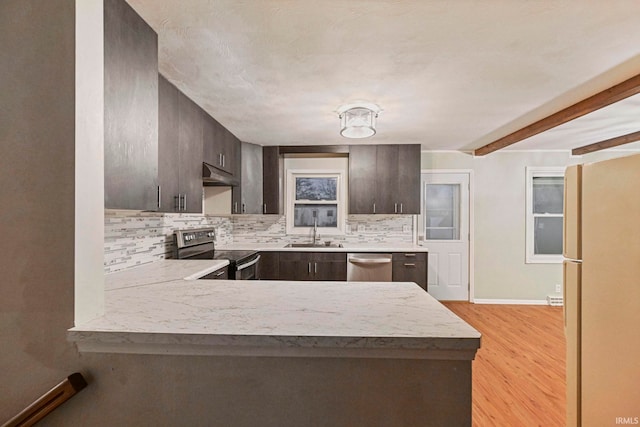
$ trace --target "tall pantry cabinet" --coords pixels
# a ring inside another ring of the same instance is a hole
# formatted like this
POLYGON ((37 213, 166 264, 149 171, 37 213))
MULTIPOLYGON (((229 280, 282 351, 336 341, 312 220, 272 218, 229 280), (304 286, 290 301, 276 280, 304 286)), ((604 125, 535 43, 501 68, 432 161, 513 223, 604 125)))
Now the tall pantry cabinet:
POLYGON ((157 35, 135 11, 123 0, 104 0, 104 136, 105 208, 148 210, 158 210, 158 190, 157 183, 158 161, 158 76, 157 35))

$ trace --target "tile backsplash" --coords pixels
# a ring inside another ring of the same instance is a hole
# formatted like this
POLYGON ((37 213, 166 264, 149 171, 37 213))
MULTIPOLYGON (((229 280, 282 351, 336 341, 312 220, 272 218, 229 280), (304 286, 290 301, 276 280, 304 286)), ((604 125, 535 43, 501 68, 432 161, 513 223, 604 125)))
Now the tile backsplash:
MULTIPOLYGON (((217 245, 224 245, 234 243, 283 243, 308 241, 309 235, 286 235, 286 217, 277 215, 255 215, 211 216, 199 214, 181 214, 112 210, 105 210, 104 265, 106 273, 113 272, 165 258, 172 258, 174 253, 173 230, 206 227, 216 227, 217 245)), ((412 243, 414 239, 414 215, 348 215, 347 220, 347 232, 342 235, 328 235, 321 233, 321 240, 348 243, 412 243)))
POLYGON ((233 240, 231 232, 232 228, 230 218, 205 216, 201 214, 184 214, 162 213, 116 210, 105 210, 104 261, 105 272, 112 272, 166 258, 172 258, 174 250, 173 233, 176 229, 200 228, 212 226, 216 228, 218 244, 230 244, 233 240))
MULTIPOLYGON (((413 215, 347 215, 347 233, 340 235, 332 235, 321 232, 321 241, 331 240, 335 242, 348 243, 413 243, 413 215)), ((231 217, 233 230, 233 243, 284 243, 309 241, 312 236, 286 234, 286 217, 277 215, 239 215, 231 217)))

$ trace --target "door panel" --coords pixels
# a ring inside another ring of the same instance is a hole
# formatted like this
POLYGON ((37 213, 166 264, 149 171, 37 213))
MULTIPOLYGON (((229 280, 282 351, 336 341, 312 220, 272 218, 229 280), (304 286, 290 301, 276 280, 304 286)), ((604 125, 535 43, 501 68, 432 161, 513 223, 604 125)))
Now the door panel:
POLYGON ((449 255, 448 265, 449 269, 448 275, 450 286, 463 286, 461 274, 462 270, 462 262, 460 253, 453 253, 449 255))
POLYGON ((469 182, 470 178, 468 173, 445 173, 431 172, 422 174, 422 210, 421 221, 425 244, 429 250, 428 277, 428 291, 436 298, 442 300, 469 300, 469 182))

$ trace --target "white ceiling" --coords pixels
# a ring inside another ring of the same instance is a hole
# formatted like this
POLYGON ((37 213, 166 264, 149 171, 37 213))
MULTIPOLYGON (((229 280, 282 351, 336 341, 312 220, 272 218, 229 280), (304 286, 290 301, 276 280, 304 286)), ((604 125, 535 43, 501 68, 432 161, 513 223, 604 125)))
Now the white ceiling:
MULTIPOLYGON (((266 145, 339 144, 354 143, 339 136, 339 122, 335 110, 343 104, 358 100, 376 103, 383 109, 378 121, 378 134, 365 142, 382 143, 419 143, 427 150, 468 150, 477 148, 600 91, 640 73, 640 0, 452 0, 127 0, 159 35, 159 70, 241 140, 266 145)), ((511 149, 567 149, 640 130, 640 99, 636 97, 514 145, 511 149)))

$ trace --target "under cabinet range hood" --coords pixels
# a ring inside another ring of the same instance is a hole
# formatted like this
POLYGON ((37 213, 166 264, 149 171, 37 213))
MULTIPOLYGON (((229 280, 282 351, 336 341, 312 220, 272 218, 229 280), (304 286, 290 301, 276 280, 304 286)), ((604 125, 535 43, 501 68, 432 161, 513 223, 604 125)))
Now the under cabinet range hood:
POLYGON ((239 180, 228 174, 220 171, 218 169, 211 165, 203 162, 203 186, 236 186, 240 185, 239 180))

